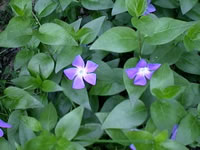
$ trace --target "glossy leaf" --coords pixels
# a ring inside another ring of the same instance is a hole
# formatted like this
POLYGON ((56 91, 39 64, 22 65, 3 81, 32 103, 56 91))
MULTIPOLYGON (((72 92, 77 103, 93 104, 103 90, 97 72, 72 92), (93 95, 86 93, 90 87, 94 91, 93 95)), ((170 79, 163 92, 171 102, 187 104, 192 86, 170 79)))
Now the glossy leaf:
POLYGON ((34 108, 38 108, 43 106, 40 101, 39 101, 27 92, 22 89, 15 87, 11 87, 11 86, 7 88, 4 91, 4 93, 7 97, 8 98, 4 101, 5 105, 11 109, 21 109, 34 108))
POLYGON ((44 53, 39 53, 34 56, 33 56, 28 65, 28 69, 32 75, 33 74, 34 76, 41 75, 44 79, 48 78, 53 71, 54 67, 54 62, 52 58, 44 53))
POLYGON ((80 90, 76 90, 72 88, 72 81, 71 81, 67 79, 63 79, 61 83, 61 85, 63 89, 63 91, 65 95, 66 96, 72 101, 90 110, 91 110, 91 106, 90 106, 88 94, 86 89, 85 88, 80 90))
POLYGON ((103 128, 106 129, 110 128, 115 129, 127 129, 132 128, 136 126, 138 126, 144 122, 147 116, 146 108, 145 107, 143 103, 144 102, 138 101, 137 102, 133 104, 128 100, 126 100, 116 106, 110 113, 103 124, 103 128))
POLYGON ((57 125, 56 126, 55 130, 56 136, 63 137, 69 140, 73 139, 76 135, 80 127, 81 122, 83 114, 84 109, 83 107, 79 107, 70 112, 60 119, 57 125))
POLYGON ((41 89, 45 92, 53 92, 62 91, 62 87, 61 87, 56 83, 50 80, 45 80, 44 82, 43 80, 41 87, 42 85, 41 89))
POLYGON ((66 45, 77 46, 77 45, 76 41, 73 38, 65 29, 58 25, 54 23, 46 23, 41 26, 40 27, 38 32, 35 32, 35 35, 42 43, 50 45, 66 45))
POLYGON ((101 10, 111 8, 113 7, 113 3, 112 0, 94 0, 96 1, 92 0, 81 0, 81 4, 84 5, 82 6, 89 10, 101 10))
POLYGON ((150 109, 152 119, 154 123, 158 129, 162 130, 166 129, 171 130, 174 125, 178 123, 185 114, 185 111, 182 105, 176 101, 174 100, 163 101, 165 100, 161 101, 158 101, 154 102, 151 106, 151 111, 150 109))
POLYGON ((49 131, 54 128, 57 122, 58 117, 57 114, 56 110, 53 104, 51 103, 47 105, 43 108, 41 113, 40 116, 39 120, 43 128, 49 131))
POLYGON ((7 27, 4 31, 0 33, 0 46, 3 47, 12 47, 14 48, 24 46, 30 41, 32 37, 32 33, 31 22, 30 18, 24 17, 22 17, 18 16, 20 17, 15 17, 11 19, 7 27))

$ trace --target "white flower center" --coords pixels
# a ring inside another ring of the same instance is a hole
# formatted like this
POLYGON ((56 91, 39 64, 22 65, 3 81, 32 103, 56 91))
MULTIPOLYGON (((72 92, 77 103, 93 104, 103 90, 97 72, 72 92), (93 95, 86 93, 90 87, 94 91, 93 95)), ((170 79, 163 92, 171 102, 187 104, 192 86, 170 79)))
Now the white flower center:
POLYGON ((149 68, 145 67, 144 68, 140 68, 138 72, 139 75, 145 76, 145 75, 150 73, 149 68))
POLYGON ((84 77, 87 73, 85 68, 78 68, 77 72, 77 76, 82 77, 84 77))

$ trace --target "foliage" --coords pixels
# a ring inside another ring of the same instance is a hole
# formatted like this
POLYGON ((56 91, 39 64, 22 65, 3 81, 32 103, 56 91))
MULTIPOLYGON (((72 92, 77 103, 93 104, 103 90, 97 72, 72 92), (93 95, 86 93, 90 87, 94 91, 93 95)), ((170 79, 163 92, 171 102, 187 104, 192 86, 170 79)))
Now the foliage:
MULTIPOLYGON (((145 0, 32 0, 11 0, 8 8, 12 10, 13 16, 5 27, 1 27, 0 38, 0 60, 0 95, 0 118, 12 125, 13 128, 3 129, 5 134, 0 140, 0 147, 4 150, 71 150, 128 149, 133 143, 137 150, 185 150, 200 147, 200 90, 199 86, 200 76, 200 58, 199 54, 200 44, 200 2, 196 0, 152 0, 152 2, 145 0), (95 72, 95 85, 85 84, 85 88, 79 89, 72 88, 73 81, 65 76, 64 71, 74 65, 74 58, 80 55, 87 62, 92 62, 99 67, 90 72, 95 72), (150 69, 148 65, 161 64, 158 68, 146 72, 149 76, 143 74, 145 85, 135 85, 135 80, 140 79, 139 75, 142 67, 138 64, 144 59, 147 63, 145 68, 150 69), (137 75, 133 74, 132 78, 126 75, 129 68, 137 69, 137 75), (175 140, 170 138, 174 125, 178 126, 175 140), (150 6, 155 7, 156 11, 147 15, 146 13, 150 6), (16 56, 7 60, 9 52, 16 56), (146 84, 146 78, 149 79, 146 84)), ((4 19, 0 22, 6 24, 8 20, 4 19)))

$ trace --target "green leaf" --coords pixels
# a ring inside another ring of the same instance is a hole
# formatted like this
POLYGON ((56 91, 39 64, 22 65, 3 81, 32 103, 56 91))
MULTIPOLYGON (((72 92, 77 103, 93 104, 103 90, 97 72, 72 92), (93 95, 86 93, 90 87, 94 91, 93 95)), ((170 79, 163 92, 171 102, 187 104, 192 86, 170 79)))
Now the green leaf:
POLYGON ((71 64, 74 59, 76 56, 81 54, 82 52, 82 48, 80 47, 76 47, 72 46, 74 47, 68 46, 70 47, 66 46, 65 46, 63 50, 62 48, 62 50, 57 56, 56 66, 55 71, 57 73, 62 69, 66 67, 71 64))
POLYGON ((46 23, 41 26, 40 27, 38 32, 35 32, 35 35, 42 43, 50 45, 64 45, 77 46, 77 44, 75 40, 73 38, 64 28, 57 24, 53 23, 46 23))
POLYGON ((39 101, 35 98, 32 96, 27 92, 22 89, 15 87, 9 86, 11 87, 9 87, 4 90, 4 94, 8 97, 7 98, 4 102, 5 105, 10 109, 20 109, 35 108, 39 108, 43 106, 40 101, 39 101))
POLYGON ((81 126, 75 138, 73 139, 82 141, 81 144, 81 145, 86 146, 90 145, 94 143, 96 143, 92 141, 97 140, 102 136, 103 132, 102 128, 101 130, 101 125, 96 123, 88 123, 90 124, 86 124, 82 126, 81 126))
POLYGON ((185 115, 185 111, 182 105, 178 103, 178 102, 174 100, 170 100, 166 101, 162 100, 164 101, 156 101, 151 105, 151 109, 150 110, 152 119, 154 123, 158 129, 162 130, 166 129, 171 130, 173 126, 179 122, 181 118, 185 115))
POLYGON ((33 56, 28 65, 28 68, 29 72, 35 76, 40 75, 45 79, 49 77, 53 71, 54 67, 54 62, 52 58, 44 53, 39 53, 34 56, 33 56))
POLYGON ((126 135, 129 139, 131 142, 132 143, 136 146, 137 149, 142 150, 153 149, 154 139, 151 133, 150 133, 146 131, 138 130, 140 131, 130 131, 126 133, 126 135))
POLYGON ((123 91, 125 90, 123 89, 125 89, 123 84, 117 83, 118 82, 113 83, 105 81, 98 80, 96 85, 91 88, 90 93, 92 95, 107 96, 114 95, 123 91))
POLYGON ((42 0, 38 0, 36 3, 34 8, 37 13, 38 13, 39 17, 45 17, 51 14, 56 8, 58 4, 56 4, 58 3, 52 0, 44 0, 46 1, 42 0))
POLYGON ((179 45, 169 44, 164 44, 166 45, 161 45, 157 47, 151 55, 150 58, 152 63, 158 63, 162 64, 166 63, 170 65, 175 64, 180 58, 184 51, 184 49, 182 45, 178 44, 179 45), (174 55, 175 54, 177 55, 174 55))
POLYGON ((31 76, 26 75, 28 76, 21 75, 23 76, 19 76, 19 77, 12 80, 12 81, 15 85, 20 87, 23 88, 34 89, 39 88, 42 82, 40 78, 39 77, 35 78, 31 76))
POLYGON ((32 117, 26 116, 22 116, 21 119, 25 125, 31 129, 36 132, 43 130, 42 129, 41 125, 39 121, 32 117))
POLYGON ((32 14, 32 1, 30 0, 11 0, 10 3, 10 7, 11 5, 12 9, 16 14, 16 15, 21 16, 31 16, 32 14))
POLYGON ((143 15, 146 9, 147 5, 147 1, 145 0, 125 0, 126 2, 126 6, 128 9, 129 14, 135 17, 138 17, 143 15))
POLYGON ((200 134, 200 126, 199 122, 195 117, 190 114, 189 114, 183 118, 180 123, 179 126, 177 134, 176 139, 178 142, 183 144, 186 145, 192 144, 195 140, 196 141, 200 134))
POLYGON ((113 108, 124 100, 125 100, 125 98, 121 96, 117 95, 115 96, 113 96, 107 99, 103 105, 100 112, 108 112, 112 111, 113 108))
POLYGON ((168 87, 169 86, 174 85, 174 77, 173 72, 167 64, 163 64, 153 75, 150 81, 150 87, 151 91, 156 88, 159 89, 163 89, 168 87))
POLYGON ((79 107, 75 109, 61 118, 56 126, 55 130, 56 136, 61 137, 63 137, 69 140, 72 140, 76 135, 77 134, 80 127, 81 122, 84 110, 84 108, 83 107, 79 107))
POLYGON ((199 45, 200 47, 200 33, 199 35, 200 31, 200 29, 199 25, 200 27, 200 22, 198 22, 190 28, 184 38, 184 44, 188 51, 196 50, 200 50, 199 45))
POLYGON ((193 74, 200 75, 200 67, 199 69, 200 61, 200 56, 196 53, 184 53, 176 64, 177 67, 183 71, 188 73, 193 74))
POLYGON ((179 86, 173 85, 175 86, 169 86, 163 89, 163 90, 156 88, 155 88, 152 90, 153 96, 154 94, 157 98, 162 99, 172 99, 176 97, 182 92, 184 91, 184 88, 179 86))
POLYGON ((137 37, 136 33, 133 29, 126 27, 114 27, 107 31, 96 40, 93 44, 90 49, 93 50, 103 50, 111 52, 122 53, 128 52, 132 51, 136 49, 138 45, 137 41, 137 37))
POLYGON ((180 5, 182 13, 183 14, 185 14, 189 11, 197 4, 198 0, 193 0, 187 1, 189 0, 178 0, 180 1, 180 5))
POLYGON ((50 103, 43 108, 41 114, 40 112, 40 116, 39 120, 43 128, 49 131, 53 129, 55 126, 57 122, 58 117, 57 114, 56 110, 53 104, 51 103, 50 103))
POLYGON ((94 41, 100 31, 101 28, 104 22, 105 18, 105 16, 101 16, 103 17, 100 17, 89 22, 82 27, 82 29, 87 28, 92 30, 88 30, 91 32, 89 32, 85 35, 80 38, 81 45, 82 44, 88 44, 94 41))
POLYGON ((6 150, 13 150, 10 145, 8 141, 3 138, 1 138, 0 141, 0 145, 1 149, 6 150))
POLYGON ((4 31, 0 33, 0 47, 9 47, 9 48, 13 47, 13 48, 25 46, 31 39, 32 37, 32 33, 31 22, 30 18, 24 17, 15 17, 11 19, 8 25, 4 31))
POLYGON ((199 97, 200 97, 199 84, 192 83, 190 84, 186 87, 184 92, 183 93, 179 98, 178 100, 179 100, 181 104, 185 106, 187 108, 197 106, 195 105, 199 104, 198 96, 199 97))
POLYGON ((16 70, 26 65, 27 65, 28 61, 31 59, 34 54, 34 52, 30 50, 26 49, 21 49, 23 50, 20 50, 17 54, 15 58, 14 66, 15 70, 16 70))
POLYGON ((72 1, 73 3, 73 0, 59 0, 60 4, 61 7, 63 11, 69 6, 72 1))
POLYGON ((161 18, 152 18, 149 16, 144 16, 139 19, 139 20, 135 18, 132 19, 132 24, 141 32, 147 37, 145 39, 149 44, 154 45, 160 45, 168 43, 172 41, 176 38, 183 33, 195 23, 187 22, 183 21, 165 17, 161 18))
POLYGON ((72 88, 72 81, 71 81, 67 79, 63 79, 61 83, 61 85, 63 89, 63 91, 65 95, 66 96, 72 101, 90 110, 91 110, 91 106, 90 106, 88 94, 86 89, 85 88, 80 90, 76 90, 72 88))
POLYGON ((165 142, 168 138, 168 131, 166 130, 162 130, 164 131, 159 132, 154 135, 154 139, 156 143, 161 143, 165 142))
POLYGON ((113 7, 113 3, 112 0, 81 0, 81 5, 82 3, 83 7, 89 10, 101 10, 111 8, 113 7))
POLYGON ((116 106, 110 113, 106 119, 102 126, 105 129, 111 128, 114 129, 129 129, 140 125, 146 120, 147 114, 145 106, 142 101, 139 101, 139 100, 133 104, 128 100, 126 100, 116 106))
POLYGON ((112 16, 122 13, 126 11, 127 11, 126 5, 125 1, 126 2, 125 0, 116 0, 113 7, 112 12, 112 16))
MULTIPOLYGON (((24 150, 49 150, 56 146, 56 142, 57 140, 55 136, 53 136, 53 134, 46 132, 45 132, 40 135, 34 138, 33 138, 27 142, 24 146, 24 150)), ((67 143, 68 143, 67 139, 66 142, 67 143)))
POLYGON ((179 5, 178 0, 166 0, 168 1, 164 0, 156 0, 155 3, 157 5, 163 8, 167 8, 171 9, 179 7, 179 5))
POLYGON ((18 142, 19 138, 19 127, 21 120, 20 122, 20 118, 23 114, 22 111, 18 110, 16 110, 12 112, 9 116, 8 123, 15 126, 12 126, 12 128, 10 128, 7 130, 7 134, 8 140, 10 144, 14 149, 16 145, 15 144, 17 140, 18 142))
POLYGON ((164 149, 165 147, 165 150, 188 150, 188 148, 187 148, 183 145, 179 143, 174 141, 168 140, 168 141, 161 143, 161 145, 164 149))
POLYGON ((145 90, 146 90, 147 86, 148 85, 144 86, 140 86, 134 85, 133 80, 129 79, 125 71, 126 69, 135 67, 138 61, 138 59, 136 58, 132 58, 128 59, 124 66, 123 80, 124 80, 125 87, 128 93, 129 97, 132 102, 134 102, 139 99, 145 90))
MULTIPOLYGON (((90 93, 91 95, 95 95, 106 96, 113 95, 121 92, 125 90, 125 89, 122 78, 123 70, 118 68, 117 69, 113 69, 113 76, 112 74, 113 79, 112 81, 98 80, 97 81, 96 85, 91 88, 90 93)), ((104 71, 104 73, 106 77, 106 73, 104 71)))
POLYGON ((62 87, 61 87, 56 83, 54 81, 48 80, 44 80, 42 83, 41 87, 42 91, 47 92, 53 92, 62 91, 62 87))

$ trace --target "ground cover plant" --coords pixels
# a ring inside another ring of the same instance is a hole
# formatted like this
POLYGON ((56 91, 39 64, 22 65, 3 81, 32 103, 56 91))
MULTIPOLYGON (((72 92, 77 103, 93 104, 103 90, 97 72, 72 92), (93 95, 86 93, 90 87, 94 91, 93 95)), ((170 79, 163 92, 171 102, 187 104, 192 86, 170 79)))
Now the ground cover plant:
POLYGON ((0 150, 7 150, 131 150, 198 150, 200 146, 200 91, 199 86, 200 76, 200 58, 199 54, 200 46, 200 2, 196 0, 74 0, 10 0, 10 2, 3 0, 0 4, 0 106, 0 150))

